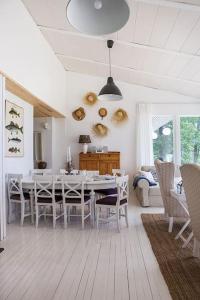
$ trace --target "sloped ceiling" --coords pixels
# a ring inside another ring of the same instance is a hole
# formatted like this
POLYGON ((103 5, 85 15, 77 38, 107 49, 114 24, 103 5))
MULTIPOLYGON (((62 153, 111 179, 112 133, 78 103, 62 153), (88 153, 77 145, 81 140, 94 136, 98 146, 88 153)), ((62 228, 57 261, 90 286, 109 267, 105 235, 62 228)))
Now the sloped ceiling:
POLYGON ((129 20, 125 27, 120 31, 110 36, 96 37, 81 34, 74 29, 68 22, 66 18, 66 0, 23 0, 24 4, 32 16, 44 36, 63 65, 66 70, 76 72, 105 77, 108 75, 108 52, 106 46, 106 40, 110 38, 114 39, 115 43, 112 53, 113 76, 117 80, 133 83, 154 88, 168 90, 195 97, 200 98, 200 0, 175 1, 167 0, 130 0, 131 15, 129 20))

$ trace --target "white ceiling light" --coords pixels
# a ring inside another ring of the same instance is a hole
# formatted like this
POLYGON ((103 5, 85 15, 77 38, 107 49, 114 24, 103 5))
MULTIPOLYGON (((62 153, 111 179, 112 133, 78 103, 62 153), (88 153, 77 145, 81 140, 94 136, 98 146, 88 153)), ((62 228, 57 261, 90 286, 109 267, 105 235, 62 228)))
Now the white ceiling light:
POLYGON ((165 127, 162 131, 163 135, 168 136, 171 134, 171 129, 166 127, 166 129, 165 127))
POLYGON ((130 10, 126 0, 70 0, 67 6, 67 18, 71 25, 76 28, 80 32, 92 35, 101 35, 110 34, 115 32, 121 29, 127 22, 129 18, 130 14, 130 10))

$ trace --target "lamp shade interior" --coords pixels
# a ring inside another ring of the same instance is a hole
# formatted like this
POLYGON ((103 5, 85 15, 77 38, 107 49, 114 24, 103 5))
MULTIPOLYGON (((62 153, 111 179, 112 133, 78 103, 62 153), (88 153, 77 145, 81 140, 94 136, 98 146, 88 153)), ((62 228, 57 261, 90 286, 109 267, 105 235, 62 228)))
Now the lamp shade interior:
POLYGON ((67 6, 67 18, 70 23, 74 27, 79 31, 83 33, 94 35, 101 35, 113 33, 121 29, 125 25, 129 18, 130 10, 126 0, 70 0, 67 6))

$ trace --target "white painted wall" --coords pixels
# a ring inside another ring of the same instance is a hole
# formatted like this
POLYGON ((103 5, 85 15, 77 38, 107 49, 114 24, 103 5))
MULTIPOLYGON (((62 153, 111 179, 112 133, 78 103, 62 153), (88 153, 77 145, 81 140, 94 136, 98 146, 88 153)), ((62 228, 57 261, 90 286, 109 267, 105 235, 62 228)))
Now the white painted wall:
POLYGON ((34 131, 38 131, 42 133, 42 140, 43 156, 43 160, 47 162, 47 168, 51 168, 52 169, 54 173, 58 173, 61 168, 62 170, 65 166, 66 161, 67 143, 67 138, 66 134, 67 130, 66 125, 66 120, 63 118, 34 118, 34 131), (48 123, 48 128, 44 130, 44 123, 48 123))
POLYGON ((24 108, 24 156, 22 157, 4 157, 5 174, 12 173, 22 174, 25 175, 29 175, 30 171, 33 167, 33 107, 8 91, 6 91, 5 94, 5 99, 20 106, 24 108))
POLYGON ((53 122, 52 126, 53 134, 52 144, 53 150, 52 148, 53 153, 52 168, 54 172, 59 172, 59 170, 64 168, 66 167, 66 163, 67 143, 67 133, 69 129, 68 130, 66 119, 62 118, 53 118, 53 122))
POLYGON ((25 7, 20 0, 0 0, 0 35, 1 39, 0 54, 0 70, 4 72, 31 92, 54 108, 63 113, 66 113, 66 78, 65 71, 61 64, 44 38, 25 7))
POLYGON ((86 106, 83 102, 83 97, 87 92, 92 91, 98 93, 107 79, 69 72, 67 72, 67 90, 68 94, 67 101, 68 112, 67 121, 67 128, 68 144, 72 145, 73 159, 76 168, 78 168, 78 155, 81 150, 78 140, 80 134, 91 134, 92 143, 97 146, 100 145, 107 145, 110 151, 121 151, 121 167, 126 169, 131 176, 135 172, 136 164, 136 121, 136 102, 147 103, 154 103, 153 108, 153 113, 158 112, 157 108, 164 113, 165 113, 170 106, 172 112, 173 111, 188 111, 181 103, 189 103, 190 111, 194 111, 200 115, 200 105, 197 101, 197 99, 169 92, 118 82, 117 83, 121 90, 124 97, 124 100, 120 102, 114 102, 102 101, 92 107, 86 106), (98 115, 98 109, 101 107, 105 107, 108 111, 108 116, 103 121, 110 129, 108 136, 104 138, 97 138, 92 132, 91 128, 94 123, 101 121, 100 117, 98 115), (124 109, 129 113, 129 119, 127 123, 121 126, 117 126, 111 122, 111 117, 114 111, 120 107, 124 109), (73 110, 80 106, 84 106, 87 115, 83 121, 78 122, 73 119, 71 114, 73 110), (193 105, 190 103, 196 103, 199 105, 193 105))
POLYGON ((4 239, 6 235, 6 218, 5 191, 5 184, 4 167, 5 163, 4 158, 4 129, 5 101, 5 96, 4 79, 2 75, 0 75, 0 241, 4 239))
POLYGON ((47 168, 50 169, 52 168, 52 145, 53 141, 52 130, 52 124, 53 122, 51 117, 47 118, 43 117, 44 118, 34 118, 34 131, 41 132, 42 138, 42 160, 46 161, 47 163, 47 168), (45 129, 44 126, 45 122, 47 124, 48 128, 45 129))

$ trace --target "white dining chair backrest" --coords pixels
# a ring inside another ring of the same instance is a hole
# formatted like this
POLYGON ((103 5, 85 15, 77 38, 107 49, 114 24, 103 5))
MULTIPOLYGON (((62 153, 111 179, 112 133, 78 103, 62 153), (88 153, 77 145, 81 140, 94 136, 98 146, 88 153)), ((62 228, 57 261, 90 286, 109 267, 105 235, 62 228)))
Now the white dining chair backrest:
POLYGON ((71 175, 64 175, 63 177, 62 175, 62 180, 65 181, 70 181, 79 182, 86 181, 87 177, 83 175, 75 175, 77 176, 71 175))
POLYGON ((63 179, 62 184, 62 191, 65 198, 74 198, 72 199, 80 198, 78 199, 82 198, 83 195, 84 197, 84 182, 82 181, 64 181, 63 179))
POLYGON ((90 177, 99 176, 99 171, 97 170, 91 170, 93 171, 89 170, 89 172, 87 169, 86 174, 89 178, 90 177))
POLYGON ((22 186, 21 181, 23 177, 23 175, 21 174, 9 174, 7 175, 8 185, 8 193, 9 199, 12 195, 13 194, 23 194, 22 191, 22 186))
POLYGON ((52 202, 55 202, 55 188, 57 181, 56 183, 53 179, 53 176, 48 176, 48 175, 46 176, 42 176, 42 178, 37 178, 34 182, 34 188, 35 200, 37 203, 38 199, 52 199, 52 202), (43 178, 44 177, 46 178, 43 178))
POLYGON ((45 175, 49 175, 52 174, 52 169, 34 169, 32 170, 31 171, 31 175, 43 175, 41 176, 45 175))
POLYGON ((115 176, 118 174, 122 175, 120 176, 125 176, 126 174, 126 173, 125 169, 112 169, 112 175, 115 176))
POLYGON ((42 181, 40 182, 45 181, 53 181, 54 180, 55 182, 56 178, 56 175, 34 175, 33 178, 34 181, 42 181))
POLYGON ((117 204, 120 205, 120 201, 124 199, 128 199, 127 200, 128 203, 129 189, 129 176, 127 175, 125 176, 117 177, 116 179, 117 189, 118 191, 117 204))

